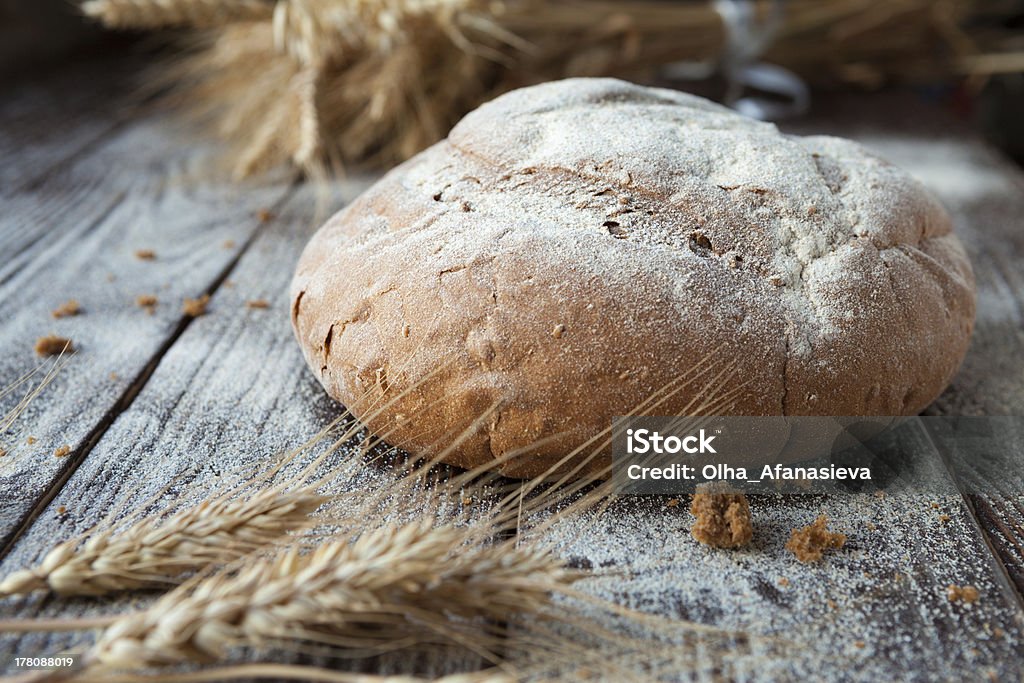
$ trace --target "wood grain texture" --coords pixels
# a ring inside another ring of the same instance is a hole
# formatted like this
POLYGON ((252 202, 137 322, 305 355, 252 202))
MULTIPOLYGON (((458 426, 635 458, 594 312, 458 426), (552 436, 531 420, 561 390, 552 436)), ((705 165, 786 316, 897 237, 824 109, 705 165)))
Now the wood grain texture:
POLYGON ((33 79, 0 87, 0 187, 0 198, 13 196, 17 192, 38 182, 40 178, 87 149, 126 121, 139 100, 131 95, 135 78, 133 64, 122 60, 107 60, 75 64, 33 79))
MULTIPOLYGON (((0 574, 31 564, 57 540, 87 528, 119 505, 130 507, 167 488, 167 498, 189 486, 196 496, 245 464, 265 462, 330 422, 340 408, 326 397, 305 367, 289 330, 286 291, 295 259, 315 224, 315 191, 281 183, 233 189, 208 179, 205 159, 162 118, 150 116, 108 128, 83 147, 76 130, 49 143, 65 152, 24 152, 26 159, 67 158, 69 163, 40 162, 38 180, 6 193, 0 223, 0 286, 0 385, 35 365, 31 346, 37 336, 53 331, 72 337, 82 350, 1 442, 14 448, 0 463, 0 533, 10 538, 27 514, 40 514, 0 563, 0 574), (179 313, 182 297, 213 292, 208 314, 190 322, 179 313), (54 321, 48 312, 67 298, 79 299, 84 314, 54 321), (133 303, 144 292, 161 298, 151 317, 133 303), (70 459, 56 460, 52 449, 66 443, 75 449, 70 459), (279 216, 261 225, 254 215, 269 205, 279 216), (134 259, 138 247, 157 251, 155 262, 134 259), (248 299, 267 299, 270 309, 248 309, 248 299), (30 449, 23 440, 30 432, 40 440, 30 449)), ((608 572, 585 586, 594 594, 681 622, 688 619, 746 631, 725 649, 703 642, 641 654, 680 680, 739 680, 1018 679, 1024 674, 1019 595, 1024 539, 1024 482, 980 466, 966 472, 978 492, 930 497, 895 491, 886 496, 799 497, 755 500, 756 541, 740 552, 710 551, 690 539, 687 506, 666 507, 664 498, 620 499, 602 518, 564 519, 543 537, 576 563, 608 572), (781 549, 791 528, 809 523, 822 510, 851 538, 847 548, 814 565, 801 565, 781 549), (976 605, 951 604, 944 592, 948 584, 976 585, 982 594, 976 605)), ((901 98, 843 101, 799 129, 857 137, 920 177, 951 208, 976 267, 981 303, 975 341, 960 374, 931 410, 942 414, 1024 412, 1024 242, 1021 174, 954 124, 901 98)), ((0 602, 0 617, 107 613, 147 601, 142 596, 121 601, 25 599, 0 602)), ((0 666, 16 654, 51 654, 90 642, 90 633, 0 637, 0 666)), ((437 660, 406 665, 392 660, 360 663, 366 669, 449 671, 474 663, 437 660)), ((366 180, 337 182, 332 209, 351 198, 366 180)), ((590 669, 613 673, 615 652, 600 652, 590 669)), ((357 486, 370 488, 383 483, 370 468, 357 486)))
MULTIPOLYGON (((176 130, 157 116, 120 127, 86 153, 48 174, 45 178, 4 201, 0 224, 0 288, 0 383, 3 387, 41 362, 32 349, 37 338, 53 332, 72 339, 78 353, 15 426, 21 432, 0 436, 8 453, 0 462, 0 551, 51 492, 53 485, 72 471, 104 427, 132 397, 136 386, 160 351, 188 322, 181 310, 182 300, 206 292, 236 259, 249 238, 260 228, 258 209, 275 204, 289 192, 287 184, 233 188, 208 178, 209 157, 183 146, 176 130), (81 315, 55 320, 50 311, 71 298, 82 306, 81 315), (135 304, 138 294, 154 294, 161 300, 152 316, 135 304), (142 248, 156 252, 156 261, 139 260, 133 253, 142 248), (73 451, 64 458, 53 457, 56 449, 67 444, 73 451), (25 443, 28 436, 38 439, 33 446, 25 443)), ((17 396, 0 401, 0 413, 6 412, 17 396)))
MULTIPOLYGON (((265 470, 280 454, 299 446, 330 424, 343 408, 326 396, 304 364, 292 334, 288 312, 288 288, 292 266, 314 226, 316 190, 308 186, 285 202, 212 298, 206 315, 196 319, 168 350, 131 406, 117 416, 92 451, 0 565, 0 575, 36 562, 56 538, 66 538, 89 529, 111 510, 134 510, 154 499, 161 508, 178 500, 196 501, 210 495, 225 479, 249 469, 265 470), (267 300, 269 308, 249 308, 247 301, 267 300)), ((28 597, 12 607, 18 617, 88 615, 125 610, 145 603, 146 597, 129 596, 121 599, 55 601, 28 597)), ((410 666, 434 674, 482 666, 479 659, 465 653, 443 656, 435 652, 411 663, 407 655, 346 664, 350 667, 410 672, 410 666)), ((20 652, 71 650, 92 641, 87 632, 0 639, 0 663, 20 652)), ((368 466, 353 480, 337 481, 338 487, 355 492, 380 489, 394 483, 387 472, 368 466)), ((364 184, 355 180, 341 185, 334 203, 347 202, 364 184)), ((355 457, 356 443, 331 457, 355 457)), ((410 519, 422 514, 414 508, 403 513, 410 519)), ((277 652, 274 658, 287 658, 287 653, 277 652)), ((362 496, 350 499, 357 505, 362 496)))

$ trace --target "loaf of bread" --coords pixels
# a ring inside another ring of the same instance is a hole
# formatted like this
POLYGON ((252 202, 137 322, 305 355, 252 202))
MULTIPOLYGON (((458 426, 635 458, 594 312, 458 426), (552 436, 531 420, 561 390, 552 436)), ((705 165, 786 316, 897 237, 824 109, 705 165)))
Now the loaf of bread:
POLYGON ((937 397, 955 373, 969 343, 974 317, 974 281, 969 263, 942 206, 909 175, 846 139, 782 135, 772 124, 750 120, 695 96, 608 79, 570 79, 509 92, 469 114, 440 142, 390 172, 320 229, 301 257, 292 287, 292 321, 306 360, 327 391, 393 444, 425 456, 450 448, 447 460, 463 467, 493 462, 511 477, 536 475, 569 454, 598 451, 614 416, 630 414, 837 415, 915 415, 937 397))

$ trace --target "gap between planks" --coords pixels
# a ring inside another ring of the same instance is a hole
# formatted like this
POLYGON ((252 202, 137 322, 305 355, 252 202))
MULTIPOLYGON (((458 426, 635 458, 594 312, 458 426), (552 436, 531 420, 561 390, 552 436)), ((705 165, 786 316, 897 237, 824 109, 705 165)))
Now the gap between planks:
MULTIPOLYGON (((33 504, 11 532, 0 540, 0 562, 8 554, 18 540, 46 508, 86 458, 120 414, 129 408, 148 382, 156 368, 169 350, 196 318, 183 314, 173 330, 121 395, 88 433, 81 445, 70 456, 68 465, 62 470, 49 487, 33 504)), ((258 225, 245 240, 240 249, 202 293, 212 296, 223 284, 255 241, 267 228, 267 223, 258 221, 258 225)), ((300 180, 294 179, 282 197, 272 204, 271 211, 276 212, 295 194, 300 180)))

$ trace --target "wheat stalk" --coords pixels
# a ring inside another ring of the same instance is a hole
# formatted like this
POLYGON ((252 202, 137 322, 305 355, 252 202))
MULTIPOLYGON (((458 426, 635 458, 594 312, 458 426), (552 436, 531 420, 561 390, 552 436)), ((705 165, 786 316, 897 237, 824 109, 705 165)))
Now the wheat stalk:
POLYGON ((428 520, 367 531, 353 540, 335 539, 306 554, 294 546, 261 558, 252 558, 234 568, 180 587, 158 600, 147 610, 121 618, 106 629, 84 658, 89 667, 133 668, 219 661, 234 646, 256 646, 270 642, 305 641, 347 647, 386 649, 408 643, 445 641, 485 648, 492 642, 487 629, 478 621, 470 625, 463 620, 477 618, 504 620, 515 614, 544 615, 552 596, 578 577, 547 553, 505 545, 463 548, 464 532, 449 526, 436 527, 428 520))
MULTIPOLYGON (((0 416, 0 434, 4 433, 9 429, 28 406, 45 388, 52 381, 67 362, 68 358, 62 352, 45 373, 40 381, 29 388, 16 405, 0 416)), ((4 398, 32 380, 44 366, 38 366, 23 375, 9 385, 0 390, 0 399, 4 398)))
POLYGON ((291 490, 274 487, 238 501, 225 495, 176 512, 163 519, 147 517, 137 521, 122 531, 107 529, 63 542, 52 549, 35 568, 15 571, 0 583, 0 597, 47 589, 59 595, 100 595, 121 591, 164 587, 181 582, 186 574, 200 570, 213 563, 225 563, 279 540, 288 534, 311 525, 311 514, 327 500, 310 487, 291 490))
POLYGON ((148 29, 172 26, 188 26, 196 28, 207 28, 221 26, 233 21, 247 21, 271 18, 274 4, 268 0, 87 0, 81 7, 84 14, 115 28, 143 28, 148 29))

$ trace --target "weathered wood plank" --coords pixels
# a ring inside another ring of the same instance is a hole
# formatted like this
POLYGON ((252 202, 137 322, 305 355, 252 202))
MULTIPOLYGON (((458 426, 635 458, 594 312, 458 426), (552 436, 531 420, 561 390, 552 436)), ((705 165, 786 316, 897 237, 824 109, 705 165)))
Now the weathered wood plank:
MULTIPOLYGON (((588 581, 585 589, 599 597, 677 622, 688 620, 744 634, 728 641, 710 638, 699 648, 652 647, 663 660, 658 666, 673 679, 769 681, 778 680, 866 681, 889 680, 1018 680, 1024 671, 1020 607, 989 554, 971 516, 958 496, 938 496, 904 491, 880 498, 868 494, 751 499, 756 534, 752 545, 739 551, 707 549, 687 533, 692 522, 684 497, 679 507, 666 507, 667 497, 622 498, 597 522, 588 516, 565 518, 543 537, 578 563, 610 573, 606 577, 588 581), (820 512, 828 515, 832 528, 848 534, 847 545, 816 564, 803 565, 784 549, 790 530, 811 523, 820 512), (950 584, 977 586, 982 596, 972 605, 949 601, 946 592, 950 584)), ((665 637, 665 633, 637 626, 630 630, 637 637, 665 637)))
MULTIPOLYGON (((255 241, 211 301, 208 314, 195 320, 163 357, 134 402, 114 420, 89 455, 0 566, 0 575, 32 563, 58 538, 64 538, 91 527, 113 509, 134 509, 175 482, 174 490, 190 485, 190 497, 197 500, 220 483, 221 473, 234 472, 251 465, 267 465, 278 454, 303 443, 335 419, 343 408, 328 398, 306 368, 291 331, 287 290, 295 260, 314 226, 315 188, 306 187, 282 206, 280 214, 255 241), (249 309, 247 300, 266 299, 271 308, 249 309)), ((26 599, 3 612, 23 616, 114 612, 138 601, 129 599, 56 601, 26 599)), ((35 635, 0 640, 0 663, 18 653, 55 652, 88 642, 90 634, 35 635)), ((430 673, 480 665, 478 658, 434 658, 414 662, 418 670, 430 673)), ((343 482, 354 490, 374 491, 394 481, 383 471, 367 467, 354 482, 343 482)), ((372 665, 376 670, 411 667, 407 657, 376 659, 372 665)), ((363 185, 353 180, 340 185, 341 201, 350 199, 363 185)), ((406 512, 414 517, 423 513, 413 508, 406 512)), ((351 457, 351 450, 336 454, 351 457)), ((358 662, 346 666, 369 666, 358 662)))
MULTIPOLYGON (((925 412, 938 415, 1024 415, 1024 172, 985 144, 968 127, 933 107, 901 93, 865 98, 839 98, 824 106, 812 120, 791 126, 796 132, 840 134, 860 141, 916 176, 940 198, 952 215, 957 230, 972 260, 978 288, 978 310, 972 343, 958 375, 944 394, 925 412)), ((1019 468, 1012 471, 966 472, 972 477, 970 506, 1020 595, 1024 597, 1024 487, 1011 485, 1019 482, 1019 468)), ((959 463, 958 468, 970 470, 969 463, 959 463)))
MULTIPOLYGON (((53 540, 83 528, 121 501, 137 501, 161 487, 173 473, 197 468, 196 482, 215 481, 218 468, 270 456, 331 416, 336 409, 305 371, 289 332, 284 291, 293 260, 311 223, 310 199, 296 197, 287 205, 284 216, 257 239, 230 277, 236 287, 218 289, 210 313, 182 330, 176 307, 160 307, 152 329, 130 305, 138 284, 174 282, 173 296, 199 293, 176 280, 193 278, 193 251, 214 262, 225 221, 241 221, 251 210, 224 206, 223 188, 210 188, 202 202, 188 189, 187 208, 128 182, 122 190, 138 198, 128 216, 117 201, 105 209, 89 190, 92 231, 77 227, 20 263, 0 288, 0 358, 13 354, 23 360, 0 368, 0 381, 29 365, 25 350, 37 332, 5 335, 9 318, 30 329, 41 322, 83 338, 83 352, 47 395, 61 393, 22 422, 35 426, 40 415, 50 439, 73 432, 71 419, 60 421, 52 412, 99 414, 87 398, 123 395, 129 384, 110 391, 100 379, 120 363, 136 363, 146 355, 133 347, 153 348, 160 361, 130 406, 103 424, 93 451, 0 567, 0 574, 31 561, 53 540), (117 294, 97 296, 102 316, 51 322, 45 316, 73 285, 88 293, 104 290, 117 284, 117 294), (135 246, 157 248, 157 263, 135 263, 129 254, 135 246), (245 310, 247 297, 272 300, 271 310, 245 310), (178 229, 157 236, 160 214, 178 229), (45 296, 25 294, 40 279, 46 280, 45 296), (125 273, 113 284, 97 278, 108 270, 125 273), (115 332, 117 324, 132 341, 131 354, 115 332), (182 332, 164 356, 162 345, 177 332, 182 332), (63 276, 61 260, 70 258, 74 267, 63 276), (164 249, 175 256, 165 265, 164 249)), ((925 679, 993 675, 1012 679, 1021 676, 1020 614, 961 499, 901 496, 765 500, 755 508, 760 529, 755 547, 738 553, 709 552, 688 538, 685 506, 665 509, 657 499, 620 501, 594 528, 566 518, 548 537, 565 554, 625 573, 592 582, 591 591, 652 612, 783 636, 798 646, 781 652, 756 640, 729 653, 700 650, 675 663, 680 678, 763 680, 803 677, 860 680, 892 677, 895 670, 925 679), (851 537, 850 546, 821 565, 801 566, 780 549, 790 528, 808 523, 823 508, 851 537), (983 594, 974 607, 947 602, 943 591, 948 583, 977 585, 983 594)), ((924 176, 952 155, 956 163, 987 169, 982 188, 969 191, 954 178, 923 178, 938 189, 966 229, 986 310, 979 318, 978 338, 961 375, 935 408, 944 412, 992 412, 1021 406, 1020 355, 1001 355, 1018 348, 1019 337, 999 338, 1020 325, 1020 207, 1005 191, 1019 184, 1000 161, 975 143, 924 136, 920 122, 898 134, 833 120, 817 128, 861 137, 897 162, 924 176)), ((51 653, 83 639, 60 635, 4 640, 2 653, 51 653)), ((59 603, 30 600, 13 606, 21 616, 104 609, 96 602, 59 603)), ((105 158, 114 166, 151 135, 167 136, 155 128, 105 158)), ((1013 533, 1015 511, 998 509, 999 520, 1013 533)), ((137 159, 131 169, 144 179, 153 177, 137 159)), ((234 225, 241 238, 255 228, 234 225)), ((5 503, 15 487, 0 490, 5 503)), ((1015 560, 1002 548, 1004 566, 1015 560)))
POLYGON ((95 144, 124 122, 133 106, 130 94, 134 81, 133 74, 138 66, 123 59, 106 59, 75 64, 33 79, 6 86, 0 93, 0 198, 10 197, 20 189, 36 182, 44 175, 95 144))
MULTIPOLYGON (((52 332, 71 338, 79 352, 16 425, 25 433, 0 436, 9 452, 0 462, 0 549, 5 545, 56 484, 73 471, 95 438, 134 394, 137 382, 151 370, 149 364, 187 323, 180 308, 184 297, 197 297, 216 283, 260 226, 257 211, 283 198, 289 191, 287 183, 234 187, 209 176, 208 157, 182 145, 172 126, 156 116, 131 123, 70 164, 4 201, 0 224, 0 330, 0 385, 6 385, 39 363, 32 349, 36 338, 52 332), (55 321, 49 313, 67 299, 79 300, 83 314, 55 321), (161 300, 152 316, 134 303, 140 294, 154 294, 161 300), (157 260, 140 260, 133 255, 136 249, 153 249, 157 260), (54 450, 67 444, 73 451, 68 457, 54 458, 54 450), (38 439, 34 446, 26 443, 27 435, 38 439)), ((17 397, 0 400, 0 412, 5 412, 17 397)))

